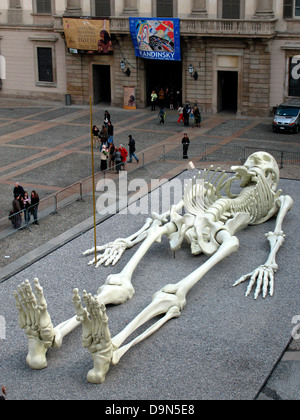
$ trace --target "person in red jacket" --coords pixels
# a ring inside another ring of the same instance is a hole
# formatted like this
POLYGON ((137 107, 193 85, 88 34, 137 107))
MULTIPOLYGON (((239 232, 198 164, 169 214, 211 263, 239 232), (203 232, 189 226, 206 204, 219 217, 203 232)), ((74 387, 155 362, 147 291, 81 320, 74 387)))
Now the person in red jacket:
POLYGON ((126 150, 122 144, 120 144, 119 150, 121 154, 122 158, 122 162, 123 170, 125 170, 125 165, 128 154, 128 151, 126 150))

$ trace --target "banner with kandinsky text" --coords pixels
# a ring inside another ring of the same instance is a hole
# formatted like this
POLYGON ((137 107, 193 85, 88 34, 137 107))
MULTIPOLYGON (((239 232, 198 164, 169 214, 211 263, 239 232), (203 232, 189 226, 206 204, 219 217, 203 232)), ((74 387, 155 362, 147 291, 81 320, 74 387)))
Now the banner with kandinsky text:
POLYGON ((160 60, 181 61, 180 46, 180 19, 176 18, 150 18, 130 17, 129 20, 130 31, 135 50, 135 55, 142 58, 160 60))

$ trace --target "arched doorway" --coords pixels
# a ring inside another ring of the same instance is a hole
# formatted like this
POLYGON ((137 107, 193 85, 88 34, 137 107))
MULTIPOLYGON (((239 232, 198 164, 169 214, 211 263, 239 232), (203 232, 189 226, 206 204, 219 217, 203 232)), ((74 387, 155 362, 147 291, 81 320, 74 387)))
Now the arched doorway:
POLYGON ((94 104, 103 103, 111 104, 111 87, 110 66, 108 65, 93 65, 93 92, 94 104))
MULTIPOLYGON (((170 93, 173 89, 174 95, 174 100, 176 97, 176 92, 179 92, 179 97, 178 101, 181 102, 182 100, 182 62, 180 61, 149 60, 144 60, 146 73, 146 103, 148 107, 150 104, 150 97, 152 90, 156 90, 157 95, 161 87, 165 90, 168 88, 170 93)), ((175 108, 176 103, 174 103, 175 108)))

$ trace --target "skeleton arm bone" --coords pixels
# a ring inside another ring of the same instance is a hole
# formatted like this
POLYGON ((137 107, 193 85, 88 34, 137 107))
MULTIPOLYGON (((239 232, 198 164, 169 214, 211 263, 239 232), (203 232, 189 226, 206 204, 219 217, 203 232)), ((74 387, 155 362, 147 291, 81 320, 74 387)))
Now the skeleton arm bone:
MULTIPOLYGON (((123 254, 125 250, 131 248, 138 243, 142 241, 146 238, 148 229, 152 226, 154 220, 158 220, 162 223, 167 223, 169 218, 172 214, 181 210, 184 206, 183 199, 177 204, 172 206, 170 210, 169 210, 164 213, 160 214, 154 212, 150 215, 153 217, 147 219, 145 223, 141 229, 133 234, 126 238, 119 238, 114 241, 101 246, 97 246, 96 249, 97 252, 105 251, 97 257, 96 268, 103 264, 106 266, 110 264, 115 265, 119 260, 123 254)), ((95 249, 94 247, 87 250, 82 254, 85 256, 94 253, 95 249)), ((88 265, 93 265, 95 262, 95 258, 94 258, 88 262, 88 265)))
POLYGON ((254 294, 254 299, 257 299, 261 291, 264 299, 267 295, 268 291, 272 297, 274 293, 274 273, 278 270, 278 266, 276 262, 276 254, 283 243, 285 235, 282 230, 282 224, 285 217, 293 204, 293 199, 289 196, 282 196, 277 199, 277 203, 280 208, 276 220, 274 232, 268 232, 266 236, 270 244, 270 252, 266 262, 250 273, 243 276, 232 285, 235 286, 249 279, 250 279, 248 287, 244 296, 249 296, 255 283, 256 283, 256 288, 254 294))
MULTIPOLYGON (((127 249, 131 248, 135 245, 141 242, 146 238, 148 229, 152 226, 153 223, 156 219, 162 223, 167 223, 170 216, 175 213, 181 210, 184 206, 183 199, 177 204, 170 207, 172 208, 164 213, 160 214, 154 212, 151 214, 151 218, 147 218, 145 223, 142 228, 133 234, 126 238, 119 238, 114 241, 101 246, 97 246, 96 249, 97 252, 104 252, 97 257, 96 268, 103 264, 107 266, 110 264, 115 265, 119 260, 125 251, 127 249)), ((94 247, 87 250, 82 254, 85 256, 94 253, 95 249, 94 247)), ((88 265, 93 265, 95 262, 95 258, 94 258, 88 262, 88 265)))

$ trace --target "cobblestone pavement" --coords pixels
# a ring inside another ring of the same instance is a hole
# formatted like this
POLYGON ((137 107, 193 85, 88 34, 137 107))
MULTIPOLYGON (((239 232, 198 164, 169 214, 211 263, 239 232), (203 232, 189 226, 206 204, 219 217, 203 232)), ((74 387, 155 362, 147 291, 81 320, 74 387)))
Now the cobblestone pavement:
MULTIPOLYGON (((21 101, 0 100, 0 192, 1 198, 0 219, 0 283, 4 272, 9 274, 9 267, 39 247, 58 237, 89 220, 83 229, 88 229, 92 227, 93 202, 91 178, 92 170, 92 158, 90 128, 90 109, 86 106, 64 106, 60 104, 36 103, 21 101), (31 225, 16 232, 7 223, 7 216, 11 207, 13 185, 16 180, 28 191, 37 190, 42 202, 39 213, 39 225, 31 225), (78 190, 66 190, 71 185, 80 182, 86 179, 82 200, 77 200, 78 190), (53 212, 55 197, 59 197, 58 212, 53 212)), ((186 169, 186 162, 182 158, 181 138, 186 131, 191 141, 189 156, 197 168, 204 169, 213 164, 229 171, 232 164, 237 164, 252 151, 261 149, 273 151, 279 161, 283 151, 285 157, 292 155, 294 159, 283 160, 282 177, 292 179, 300 179, 300 134, 273 133, 271 127, 272 118, 255 118, 237 117, 231 114, 204 115, 201 128, 184 127, 177 124, 177 111, 168 111, 165 126, 158 125, 157 113, 146 109, 133 111, 97 105, 93 107, 92 114, 93 123, 101 127, 105 108, 110 112, 114 130, 114 140, 116 145, 123 144, 127 146, 129 133, 135 138, 139 163, 133 162, 126 165, 129 181, 136 178, 144 179, 150 188, 151 179, 171 179, 186 169)), ((280 372, 286 373, 282 362, 277 366, 279 378, 272 376, 257 399, 281 399, 275 387, 280 381, 280 372)), ((299 344, 293 341, 285 357, 298 367, 295 355, 299 355, 299 344)), ((104 175, 99 170, 100 158, 98 149, 93 149, 96 180, 103 179, 104 175)), ((104 178, 117 180, 117 175, 112 171, 107 171, 104 178)), ((96 192, 97 199, 100 192, 96 192)))

